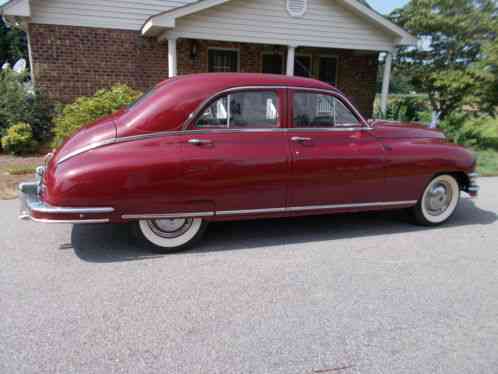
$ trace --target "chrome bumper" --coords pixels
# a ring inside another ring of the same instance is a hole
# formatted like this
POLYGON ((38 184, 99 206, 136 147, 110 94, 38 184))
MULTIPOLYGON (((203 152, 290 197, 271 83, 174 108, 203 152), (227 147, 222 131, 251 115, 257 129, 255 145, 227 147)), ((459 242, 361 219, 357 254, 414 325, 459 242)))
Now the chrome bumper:
POLYGON ((80 208, 58 207, 49 205, 41 201, 39 194, 39 182, 21 183, 18 187, 20 200, 21 204, 19 218, 23 220, 32 220, 37 222, 52 223, 104 223, 109 222, 109 218, 94 218, 95 215, 112 213, 115 209, 106 207, 92 208, 88 207, 80 208), (67 216, 77 216, 79 219, 68 219, 67 216), (38 215, 44 218, 38 218, 34 215, 38 215), (87 214, 92 217, 86 218, 87 214))
POLYGON ((465 191, 471 195, 472 197, 476 197, 480 191, 480 187, 477 183, 477 179, 480 175, 477 173, 470 173, 468 174, 467 175, 469 180, 469 184, 466 187, 465 191))

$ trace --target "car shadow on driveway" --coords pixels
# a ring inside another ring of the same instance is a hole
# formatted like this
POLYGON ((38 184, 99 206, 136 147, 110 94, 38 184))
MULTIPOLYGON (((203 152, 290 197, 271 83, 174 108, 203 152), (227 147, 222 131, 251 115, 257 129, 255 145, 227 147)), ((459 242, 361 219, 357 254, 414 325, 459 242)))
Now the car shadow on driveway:
MULTIPOLYGON (((217 222, 210 224, 204 238, 188 253, 202 253, 219 251, 242 250, 321 241, 404 233, 434 229, 412 225, 404 211, 385 211, 381 212, 328 215, 307 217, 225 222, 217 222)), ((75 225, 72 230, 71 243, 77 256, 84 261, 101 263, 144 260, 163 256, 150 253, 133 240, 128 225, 112 224, 108 225, 75 225)), ((440 228, 451 227, 470 227, 474 225, 486 225, 494 223, 497 219, 497 213, 478 208, 471 199, 463 199, 452 220, 440 228)))

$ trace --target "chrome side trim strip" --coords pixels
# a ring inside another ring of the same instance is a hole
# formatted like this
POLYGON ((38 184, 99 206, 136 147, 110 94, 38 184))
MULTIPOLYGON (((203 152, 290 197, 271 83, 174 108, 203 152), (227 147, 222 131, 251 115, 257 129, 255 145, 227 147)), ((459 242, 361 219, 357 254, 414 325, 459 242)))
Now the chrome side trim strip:
POLYGON ((57 161, 57 165, 58 165, 65 161, 78 155, 94 149, 96 149, 116 142, 117 138, 114 138, 109 140, 93 143, 87 146, 78 149, 68 154, 57 161))
POLYGON ((56 207, 49 206, 42 203, 31 202, 30 206, 30 210, 40 213, 59 214, 97 214, 110 213, 114 212, 114 208, 106 207, 100 208, 88 208, 56 207))
POLYGON ((289 207, 288 210, 291 211, 297 211, 320 210, 334 209, 351 208, 376 207, 388 206, 405 205, 417 204, 417 200, 412 200, 408 201, 382 202, 368 203, 346 204, 322 205, 309 206, 299 207, 289 207))
POLYGON ((288 211, 288 208, 270 208, 268 209, 244 210, 222 211, 216 212, 217 217, 219 215, 227 215, 248 214, 260 214, 271 213, 284 212, 288 211))
POLYGON ((122 219, 160 219, 189 218, 208 217, 216 215, 214 212, 197 212, 195 213, 187 213, 165 214, 146 214, 126 215, 122 215, 122 219))
POLYGON ((140 219, 183 218, 209 217, 216 216, 243 215, 275 213, 304 211, 317 210, 327 210, 349 208, 379 207, 386 206, 392 206, 413 205, 417 203, 417 200, 411 200, 409 201, 377 202, 373 203, 345 204, 323 205, 318 205, 298 207, 287 207, 263 209, 241 210, 236 210, 212 212, 184 213, 160 214, 122 215, 122 218, 126 220, 140 219))
POLYGON ((103 219, 81 220, 55 220, 39 219, 31 217, 29 219, 33 221, 38 223, 63 224, 95 224, 108 223, 111 221, 108 219, 103 219))

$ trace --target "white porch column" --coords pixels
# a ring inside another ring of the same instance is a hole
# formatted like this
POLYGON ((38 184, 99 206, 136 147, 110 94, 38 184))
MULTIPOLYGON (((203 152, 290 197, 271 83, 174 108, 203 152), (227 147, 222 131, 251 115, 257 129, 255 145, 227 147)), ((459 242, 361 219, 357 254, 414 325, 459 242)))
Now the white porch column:
POLYGON ((286 72, 287 76, 294 76, 295 53, 296 48, 297 47, 289 45, 288 47, 287 56, 287 70, 286 72))
POLYGON ((387 52, 385 58, 383 78, 382 84, 381 99, 381 105, 380 103, 382 113, 385 113, 387 108, 387 103, 389 92, 390 77, 392 64, 393 53, 391 52, 387 52))
POLYGON ((169 77, 175 77, 177 74, 177 39, 175 38, 172 38, 168 39, 168 63, 169 77))

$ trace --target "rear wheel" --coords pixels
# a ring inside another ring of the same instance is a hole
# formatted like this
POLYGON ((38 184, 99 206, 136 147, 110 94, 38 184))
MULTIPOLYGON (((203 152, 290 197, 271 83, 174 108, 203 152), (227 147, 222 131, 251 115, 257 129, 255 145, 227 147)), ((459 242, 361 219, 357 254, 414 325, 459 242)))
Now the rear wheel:
POLYGON ((200 218, 174 218, 172 219, 164 219, 142 220, 138 221, 137 228, 138 237, 147 244, 152 251, 159 253, 170 253, 183 250, 193 245, 196 241, 200 239, 206 228, 207 222, 200 218))
POLYGON ((417 204, 413 209, 414 217, 417 224, 428 226, 434 226, 439 225, 447 221, 454 213, 458 205, 460 198, 460 191, 459 184, 453 176, 447 174, 440 175, 431 180, 417 204))

